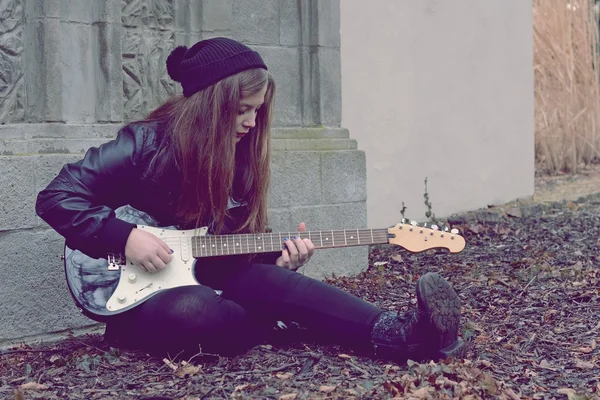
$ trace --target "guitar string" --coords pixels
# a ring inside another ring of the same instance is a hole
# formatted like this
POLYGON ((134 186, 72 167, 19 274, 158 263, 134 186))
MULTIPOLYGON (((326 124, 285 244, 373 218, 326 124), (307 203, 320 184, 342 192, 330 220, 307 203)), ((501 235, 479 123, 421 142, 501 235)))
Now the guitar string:
MULTIPOLYGON (((388 243, 390 238, 388 229, 349 229, 341 230, 276 233, 252 234, 237 234, 213 236, 209 235, 195 235, 190 238, 193 254, 220 255, 258 253, 280 250, 274 245, 273 237, 290 236, 297 235, 301 238, 311 238, 316 248, 350 247, 360 245, 388 243)), ((176 245, 181 242, 181 238, 165 237, 164 240, 176 245)), ((435 235, 426 235, 433 238, 441 237, 444 232, 440 231, 438 236, 435 231, 430 231, 435 235)), ((283 241, 276 241, 283 246, 283 241)), ((414 232, 421 234, 423 232, 414 232)))

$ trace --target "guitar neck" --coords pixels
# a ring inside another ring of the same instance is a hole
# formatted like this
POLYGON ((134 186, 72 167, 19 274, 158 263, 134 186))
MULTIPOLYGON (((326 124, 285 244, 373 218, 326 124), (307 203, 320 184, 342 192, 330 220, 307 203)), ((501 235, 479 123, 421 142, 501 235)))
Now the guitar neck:
POLYGON ((192 241, 192 253, 195 258, 204 257, 243 254, 254 254, 281 251, 284 245, 284 239, 296 237, 310 239, 313 243, 316 249, 337 248, 389 243, 388 229, 350 229, 348 230, 330 230, 299 232, 288 232, 256 234, 243 234, 206 236, 193 236, 192 241))

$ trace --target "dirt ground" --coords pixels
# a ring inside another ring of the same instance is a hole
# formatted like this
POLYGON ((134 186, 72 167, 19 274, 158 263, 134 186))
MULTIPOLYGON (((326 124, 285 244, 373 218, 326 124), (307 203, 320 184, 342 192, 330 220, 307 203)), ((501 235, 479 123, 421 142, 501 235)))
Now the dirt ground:
POLYGON ((545 175, 537 176, 535 184, 535 193, 532 201, 548 203, 547 202, 567 200, 575 200, 583 196, 588 196, 600 192, 600 165, 596 164, 583 169, 577 175, 561 174, 551 176, 545 175))
POLYGON ((140 352, 121 351, 108 347, 99 335, 84 336, 36 347, 17 347, 0 353, 0 399, 141 399, 162 396, 173 399, 380 399, 399 398, 422 399, 600 399, 600 272, 599 266, 600 228, 600 169, 593 167, 575 176, 537 176, 536 193, 533 200, 492 207, 449 218, 448 223, 458 228, 468 244, 463 253, 450 255, 441 250, 412 254, 398 247, 376 246, 371 249, 368 270, 356 277, 332 279, 331 283, 384 308, 405 311, 415 305, 414 288, 417 278, 427 271, 439 272, 453 284, 461 298, 463 309, 461 336, 469 344, 465 358, 435 363, 397 362, 376 359, 341 348, 303 343, 284 343, 259 346, 242 356, 231 358, 200 355, 184 362, 156 359, 140 352))

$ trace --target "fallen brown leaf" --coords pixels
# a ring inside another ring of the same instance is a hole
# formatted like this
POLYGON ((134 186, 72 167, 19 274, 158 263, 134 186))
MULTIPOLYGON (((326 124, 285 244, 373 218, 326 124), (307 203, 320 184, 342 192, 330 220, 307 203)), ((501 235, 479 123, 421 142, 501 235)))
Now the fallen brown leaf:
POLYGON ((287 380, 291 378, 294 374, 290 372, 286 372, 284 373, 280 372, 276 374, 277 377, 282 380, 287 380))
POLYGON ((289 393, 291 394, 286 394, 282 395, 277 399, 281 400, 294 400, 299 395, 296 393, 289 393))
POLYGON ((595 365, 594 363, 582 360, 576 359, 575 361, 575 365, 577 368, 584 369, 592 369, 596 366, 595 365))
POLYGON ((557 393, 567 395, 568 400, 585 400, 589 397, 585 396, 576 394, 578 393, 573 389, 569 388, 561 388, 557 390, 557 393))
POLYGON ((557 371, 557 369, 552 366, 546 359, 544 359, 539 363, 539 367, 549 370, 553 371, 557 371))
POLYGON ((403 259, 401 255, 399 254, 395 254, 390 257, 395 261, 402 263, 403 261, 403 259))
POLYGON ((180 367, 174 372, 176 376, 180 377, 178 378, 183 378, 195 375, 201 372, 201 367, 183 361, 181 367, 180 367))
POLYGON ((321 392, 325 393, 329 393, 333 392, 336 388, 336 386, 322 385, 321 385, 318 390, 321 392))
POLYGON ((19 388, 23 390, 32 390, 37 391, 44 390, 48 389, 48 386, 46 385, 35 382, 29 382, 22 384, 19 388))
POLYGON ((587 354, 593 352, 594 349, 591 347, 579 347, 574 349, 575 352, 578 352, 587 354))
POLYGON ((423 387, 419 389, 418 389, 411 393, 411 397, 416 397, 414 398, 422 399, 427 398, 430 392, 434 391, 434 388, 430 387, 423 387))

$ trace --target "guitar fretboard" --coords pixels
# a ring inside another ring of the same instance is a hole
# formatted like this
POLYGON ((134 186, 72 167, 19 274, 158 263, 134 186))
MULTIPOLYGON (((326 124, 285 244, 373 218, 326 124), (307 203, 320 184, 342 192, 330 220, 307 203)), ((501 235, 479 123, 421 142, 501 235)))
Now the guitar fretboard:
POLYGON ((251 254, 282 251, 284 244, 284 239, 296 237, 310 239, 317 249, 346 247, 389 243, 388 229, 353 229, 351 230, 331 230, 300 232, 253 234, 244 234, 205 236, 193 236, 192 241, 192 253, 195 258, 204 257, 243 254, 251 254))

